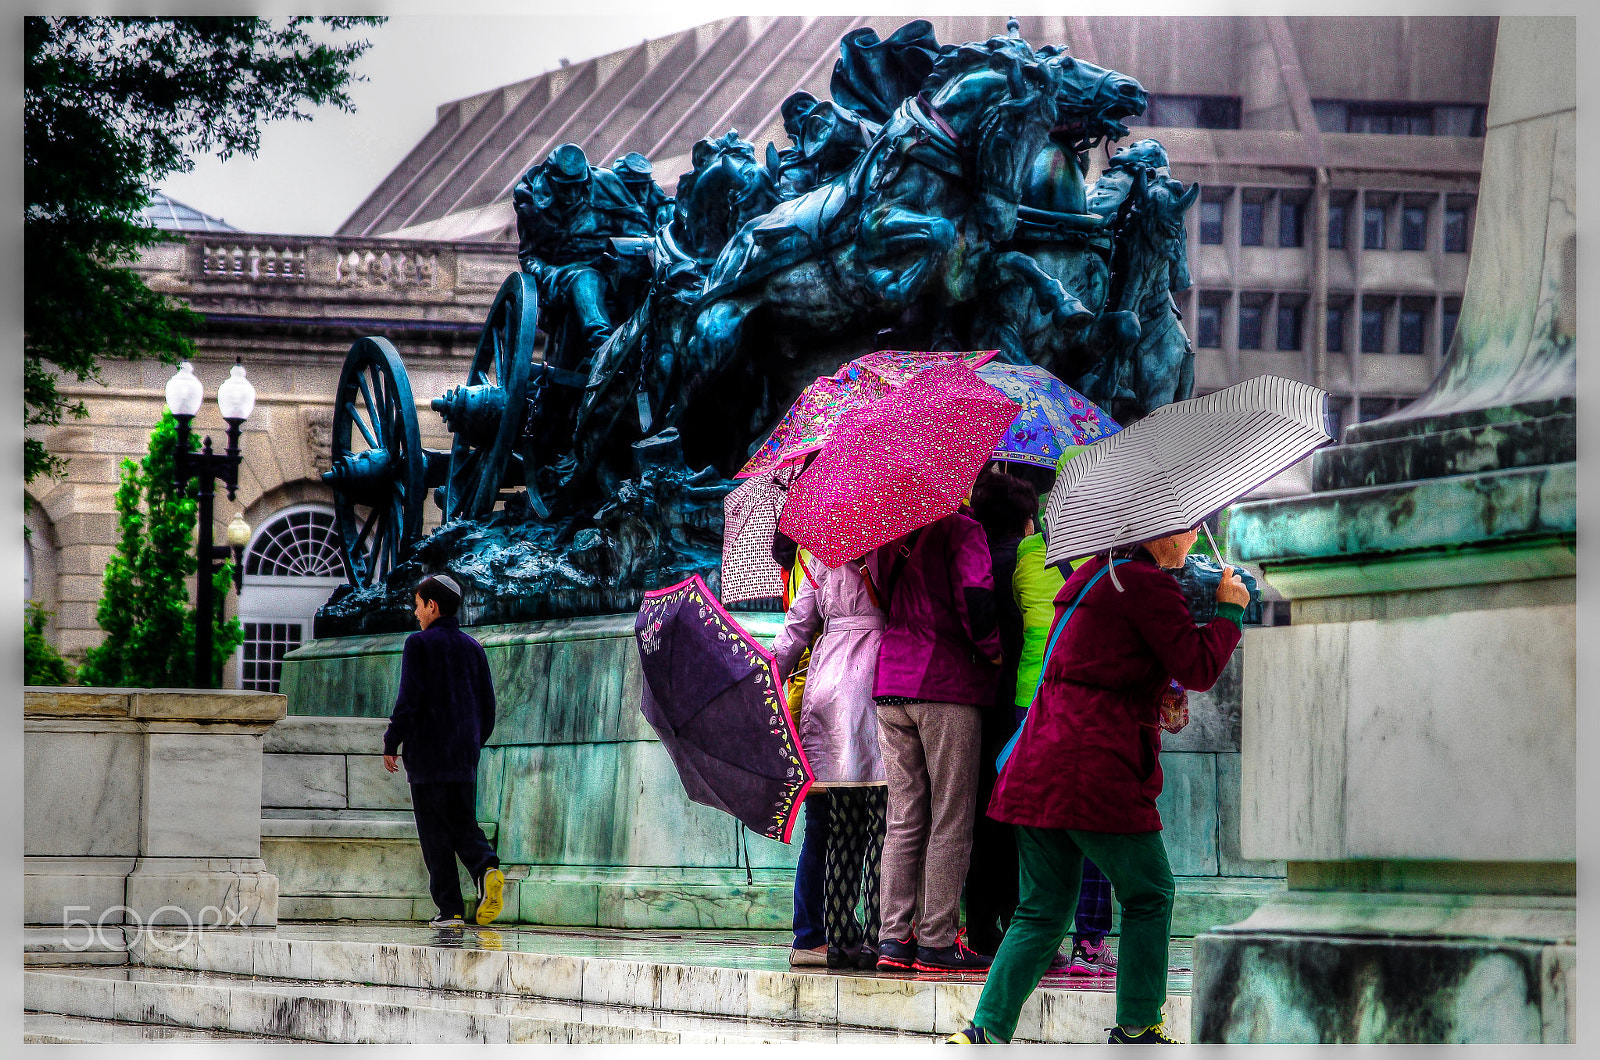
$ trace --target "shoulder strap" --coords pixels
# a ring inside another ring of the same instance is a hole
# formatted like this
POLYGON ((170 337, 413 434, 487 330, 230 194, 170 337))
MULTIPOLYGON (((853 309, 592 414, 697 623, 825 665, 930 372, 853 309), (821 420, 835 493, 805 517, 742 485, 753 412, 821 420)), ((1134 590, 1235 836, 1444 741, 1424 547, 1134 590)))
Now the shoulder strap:
MULTIPOLYGON (((1114 560, 1091 577, 1058 622, 1047 644, 1033 695, 1028 708, 1028 714, 1037 700, 1044 676, 1057 641, 1077 608, 1089 591, 1113 566, 1129 562, 1128 558, 1114 560)), ((1020 737, 1026 722, 1026 714, 1023 721, 1001 752, 996 761, 997 771, 1003 769, 1020 737)))
POLYGON ((911 554, 917 543, 922 527, 911 531, 897 551, 896 558, 886 579, 883 594, 883 609, 887 613, 897 583, 911 554))

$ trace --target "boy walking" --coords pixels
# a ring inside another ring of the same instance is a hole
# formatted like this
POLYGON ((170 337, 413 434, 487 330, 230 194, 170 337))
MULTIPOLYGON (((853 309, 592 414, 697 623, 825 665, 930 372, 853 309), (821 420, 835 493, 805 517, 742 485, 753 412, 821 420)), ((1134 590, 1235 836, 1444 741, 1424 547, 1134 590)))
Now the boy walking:
POLYGON ((478 902, 475 919, 479 925, 491 923, 502 910, 504 882, 496 853, 476 821, 476 773, 479 754, 495 723, 495 698, 484 648, 473 638, 461 631, 456 617, 462 598, 460 586, 446 574, 426 577, 415 593, 415 613, 422 630, 407 637, 403 652, 399 693, 384 740, 384 766, 391 774, 397 771, 402 747, 423 858, 429 874, 431 896, 439 912, 429 923, 435 926, 463 926, 465 910, 454 864, 458 855, 476 884, 478 902))

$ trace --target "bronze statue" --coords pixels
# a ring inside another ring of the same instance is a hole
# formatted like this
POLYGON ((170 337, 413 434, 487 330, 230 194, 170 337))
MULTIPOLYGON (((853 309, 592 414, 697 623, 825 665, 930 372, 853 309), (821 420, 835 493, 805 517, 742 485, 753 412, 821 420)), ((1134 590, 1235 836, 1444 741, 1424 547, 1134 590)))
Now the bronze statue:
POLYGON ((614 161, 610 169, 621 181, 650 220, 651 230, 655 231, 673 220, 673 201, 653 178, 653 167, 648 158, 637 152, 630 152, 614 161))
MULTIPOLYGON (((1041 363, 1125 422, 1193 391, 1193 353, 1171 296, 1189 286, 1183 217, 1199 190, 1174 178, 1159 142, 1141 139, 1117 153, 1096 183, 1085 181, 1089 150, 1129 136, 1123 119, 1143 112, 1148 96, 1136 79, 1021 40, 1015 23, 988 41, 939 46, 930 23, 918 19, 883 39, 868 28, 844 36, 826 101, 797 91, 780 108, 791 146, 759 156, 734 130, 698 142, 670 200, 637 152, 596 169, 576 144, 561 145, 514 189, 522 265, 497 298, 468 384, 435 401, 456 441, 450 453, 422 452, 412 435, 360 457, 409 500, 438 485, 446 524, 424 540, 412 509, 381 546, 406 559, 382 584, 359 585, 326 607, 327 631, 372 631, 405 618, 409 586, 426 570, 447 566, 482 602, 484 622, 634 608, 639 592, 700 571, 716 586, 720 501, 734 473, 807 382, 872 349, 998 349, 1007 361, 1041 363), (534 360, 533 321, 547 336, 544 362, 534 360)), ((392 359, 384 392, 407 390, 397 358, 392 359)), ((351 503, 387 502, 376 484, 351 503)))
POLYGON ((616 321, 630 313, 647 277, 633 273, 606 259, 614 237, 648 238, 653 232, 649 217, 622 181, 613 172, 591 166, 579 145, 568 143, 557 148, 545 162, 530 169, 512 193, 519 233, 519 263, 538 283, 541 327, 550 338, 545 359, 563 369, 586 369, 595 351, 610 336, 616 321))

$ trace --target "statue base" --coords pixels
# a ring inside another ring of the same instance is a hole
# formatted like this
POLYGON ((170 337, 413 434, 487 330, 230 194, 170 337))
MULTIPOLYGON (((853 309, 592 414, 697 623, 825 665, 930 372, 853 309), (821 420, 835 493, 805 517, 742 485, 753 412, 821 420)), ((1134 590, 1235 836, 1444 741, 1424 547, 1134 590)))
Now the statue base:
MULTIPOLYGON (((1198 1043, 1569 1043, 1576 1035, 1576 902, 1571 896, 1306 891, 1291 862, 1291 890, 1268 902, 1243 922, 1199 936, 1195 939, 1192 1040, 1198 1043)), ((1454 890, 1474 865, 1449 862, 1454 890)))
POLYGON ((341 586, 313 620, 316 639, 414 630, 414 591, 428 575, 447 571, 465 590, 460 624, 475 626, 635 611, 645 591, 672 585, 698 573, 715 593, 720 589, 724 497, 736 484, 719 478, 710 468, 692 473, 686 464, 676 431, 670 430, 635 444, 636 476, 619 482, 609 500, 594 512, 538 520, 521 494, 484 520, 457 520, 434 531, 378 585, 364 588, 341 586))

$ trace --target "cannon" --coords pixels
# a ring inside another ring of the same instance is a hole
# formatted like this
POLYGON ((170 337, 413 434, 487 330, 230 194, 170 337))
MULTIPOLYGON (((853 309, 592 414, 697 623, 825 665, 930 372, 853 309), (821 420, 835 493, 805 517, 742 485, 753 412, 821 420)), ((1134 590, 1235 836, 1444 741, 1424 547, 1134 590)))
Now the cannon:
MULTIPOLYGON (((538 300, 534 279, 520 272, 509 275, 499 289, 485 321, 465 383, 430 401, 454 437, 448 451, 423 448, 408 374, 393 344, 381 337, 363 337, 353 344, 342 368, 336 393, 330 470, 321 476, 332 490, 347 578, 356 589, 374 586, 409 555, 421 537, 425 500, 430 491, 445 523, 483 518, 526 485, 532 424, 540 419, 548 386, 582 389, 588 376, 534 361, 538 300)), ((543 503, 533 490, 528 503, 543 516, 543 503)))

